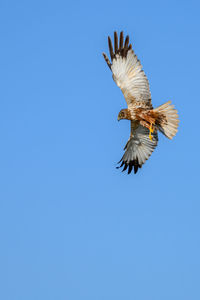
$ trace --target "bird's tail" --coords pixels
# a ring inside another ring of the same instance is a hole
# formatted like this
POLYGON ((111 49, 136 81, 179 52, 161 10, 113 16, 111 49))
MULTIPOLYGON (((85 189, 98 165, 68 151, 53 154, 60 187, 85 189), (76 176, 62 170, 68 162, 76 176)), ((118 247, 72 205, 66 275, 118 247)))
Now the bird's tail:
POLYGON ((171 104, 171 101, 169 101, 154 109, 153 112, 156 113, 157 117, 156 120, 156 124, 158 128, 164 135, 170 139, 171 139, 176 135, 178 128, 178 123, 179 123, 177 110, 173 107, 175 106, 171 104))

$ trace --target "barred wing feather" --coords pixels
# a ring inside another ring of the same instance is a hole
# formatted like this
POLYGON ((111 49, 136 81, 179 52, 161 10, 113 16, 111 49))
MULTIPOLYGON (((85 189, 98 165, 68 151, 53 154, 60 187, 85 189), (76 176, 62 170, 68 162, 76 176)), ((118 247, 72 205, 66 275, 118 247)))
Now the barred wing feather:
POLYGON ((121 160, 121 165, 116 168, 124 167, 122 171, 125 171, 128 167, 128 174, 132 171, 133 166, 134 168, 134 173, 137 173, 138 169, 142 167, 142 166, 145 162, 149 158, 156 147, 158 142, 158 138, 157 131, 155 131, 152 135, 153 137, 152 142, 149 138, 149 130, 141 125, 139 125, 135 127, 134 121, 131 121, 131 135, 129 140, 124 148, 125 152, 121 160))
POLYGON ((149 87, 149 83, 147 78, 143 70, 140 62, 132 49, 132 47, 129 43, 129 36, 126 37, 125 43, 123 43, 123 32, 120 33, 120 41, 118 47, 118 39, 116 31, 114 34, 114 39, 115 51, 113 51, 112 44, 110 37, 108 39, 110 53, 112 64, 110 62, 107 56, 103 52, 103 55, 107 63, 113 74, 113 78, 116 83, 123 93, 129 108, 133 105, 136 106, 138 101, 138 107, 142 101, 146 106, 151 106, 151 95, 149 87))

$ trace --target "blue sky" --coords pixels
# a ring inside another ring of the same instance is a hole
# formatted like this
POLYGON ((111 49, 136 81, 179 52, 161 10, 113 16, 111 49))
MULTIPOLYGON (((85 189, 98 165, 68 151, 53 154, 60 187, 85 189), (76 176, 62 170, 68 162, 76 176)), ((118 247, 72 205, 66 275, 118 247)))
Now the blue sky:
POLYGON ((0 34, 1 38, 0 59, 0 100, 0 176, 1 184, 0 195, 1 283, 0 298, 7 300, 67 300, 119 300, 123 299, 130 300, 177 300, 200 299, 200 254, 199 146, 199 118, 200 102, 199 98, 200 6, 199 1, 90 1, 0 1, 0 34), (107 35, 112 35, 114 30, 122 30, 129 35, 135 51, 141 61, 150 82, 153 106, 157 106, 171 99, 179 112, 181 122, 177 136, 171 141, 160 135, 158 147, 137 175, 127 175, 114 168, 121 157, 131 128, 128 121, 117 122, 118 112, 126 106, 122 93, 112 80, 111 73, 103 59, 102 52, 108 52, 107 35))

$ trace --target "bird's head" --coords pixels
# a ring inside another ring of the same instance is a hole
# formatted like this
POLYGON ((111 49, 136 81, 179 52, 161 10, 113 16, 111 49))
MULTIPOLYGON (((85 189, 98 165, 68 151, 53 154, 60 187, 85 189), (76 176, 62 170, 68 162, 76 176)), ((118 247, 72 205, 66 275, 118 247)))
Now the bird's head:
POLYGON ((118 121, 120 121, 122 119, 126 119, 130 120, 131 119, 131 115, 129 110, 127 109, 123 109, 119 112, 118 117, 118 121))

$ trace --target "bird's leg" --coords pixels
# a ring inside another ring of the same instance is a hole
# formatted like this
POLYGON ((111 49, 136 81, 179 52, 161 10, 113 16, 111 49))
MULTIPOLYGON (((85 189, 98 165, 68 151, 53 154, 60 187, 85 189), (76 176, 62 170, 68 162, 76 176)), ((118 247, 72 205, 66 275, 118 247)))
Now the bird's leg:
POLYGON ((149 139, 152 141, 153 138, 151 133, 153 133, 154 132, 153 125, 151 122, 149 129, 149 139))

